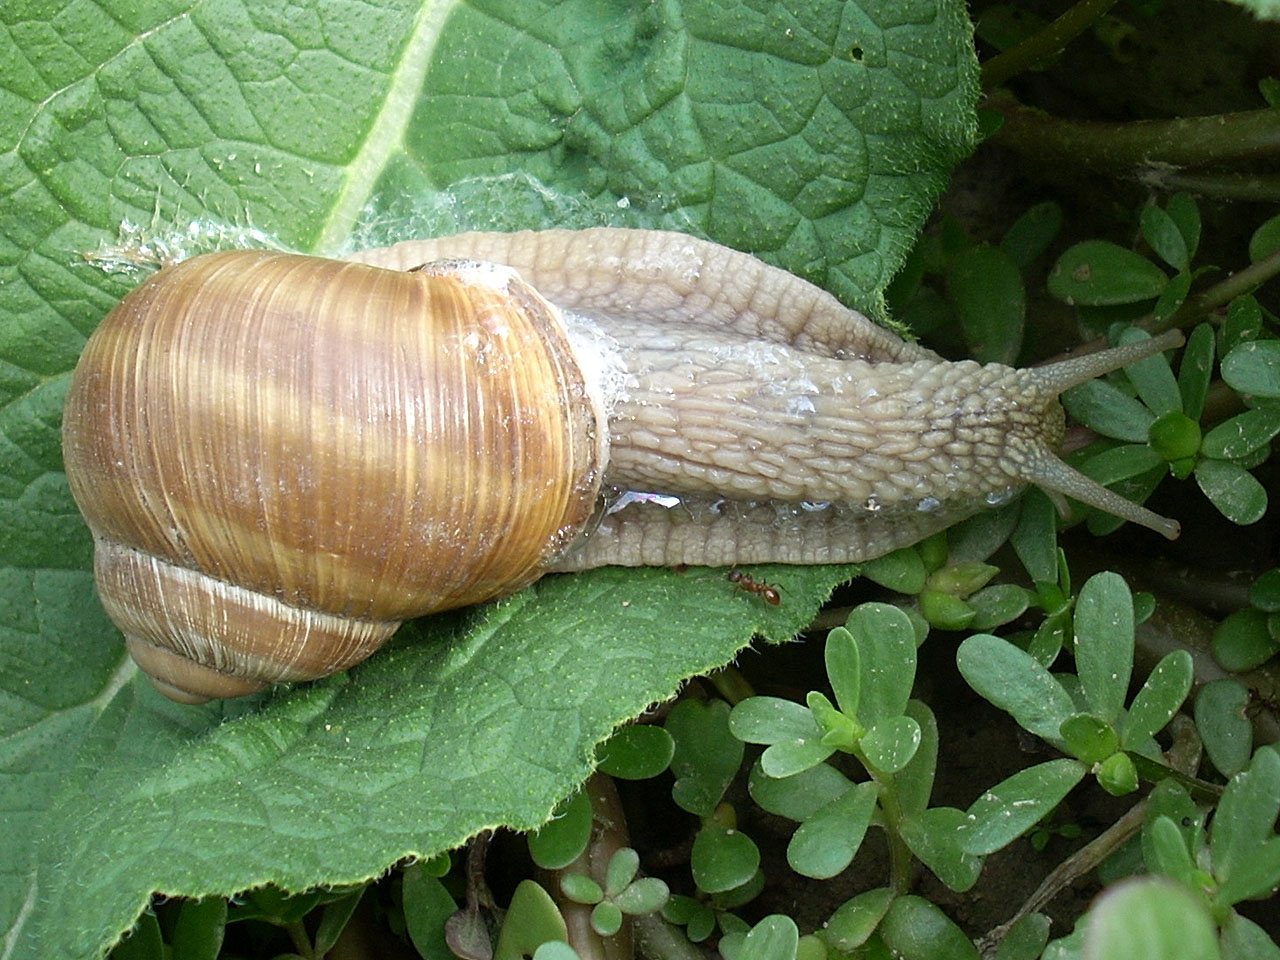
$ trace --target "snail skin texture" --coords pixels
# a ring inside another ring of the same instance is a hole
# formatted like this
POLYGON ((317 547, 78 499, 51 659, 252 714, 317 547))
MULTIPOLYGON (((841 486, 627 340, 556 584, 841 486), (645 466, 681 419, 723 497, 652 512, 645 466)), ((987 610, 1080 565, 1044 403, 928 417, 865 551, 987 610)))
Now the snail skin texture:
POLYGON ((509 594, 549 571, 623 565, 855 562, 913 543, 1033 483, 1175 537, 1178 525, 1097 485, 1057 459, 1065 418, 1056 396, 1068 387, 1181 342, 1175 333, 1035 369, 947 361, 874 325, 817 287, 748 255, 678 233, 602 228, 501 234, 473 233, 367 251, 342 261, 265 251, 214 252, 162 269, 125 297, 90 338, 74 374, 64 417, 64 453, 70 488, 93 533, 98 592, 138 663, 166 695, 193 703, 334 673, 370 655, 404 619, 509 594))

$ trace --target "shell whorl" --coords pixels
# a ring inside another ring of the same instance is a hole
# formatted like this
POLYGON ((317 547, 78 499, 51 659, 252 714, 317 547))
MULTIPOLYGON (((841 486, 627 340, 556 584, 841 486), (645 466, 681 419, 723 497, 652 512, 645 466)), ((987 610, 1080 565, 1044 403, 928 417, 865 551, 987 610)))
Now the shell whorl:
POLYGON ((579 370, 558 312, 512 271, 490 264, 450 263, 411 273, 278 253, 235 251, 202 256, 161 271, 125 298, 90 339, 73 379, 64 420, 64 452, 72 492, 95 536, 98 583, 105 605, 167 692, 197 698, 226 695, 224 688, 319 676, 354 664, 390 635, 401 620, 510 593, 537 578, 592 514, 603 463, 601 412, 579 370))

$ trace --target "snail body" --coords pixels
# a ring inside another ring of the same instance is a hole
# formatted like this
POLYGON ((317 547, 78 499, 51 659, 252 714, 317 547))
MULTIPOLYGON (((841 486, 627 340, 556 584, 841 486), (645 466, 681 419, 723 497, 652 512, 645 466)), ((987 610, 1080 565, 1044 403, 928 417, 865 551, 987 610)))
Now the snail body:
POLYGON ((272 682, 314 678, 346 668, 378 648, 404 619, 512 593, 547 572, 608 565, 857 562, 915 541, 1033 482, 1174 536, 1177 526, 1072 472, 1053 454, 1063 434, 1060 390, 1175 343, 1160 338, 1034 370, 948 362, 871 324, 807 282, 724 247, 672 233, 603 229, 462 235, 365 252, 354 263, 255 250, 207 254, 162 270, 126 297, 91 337, 74 374, 64 419, 64 451, 70 488, 95 537, 95 571, 104 607, 126 636, 132 655, 165 694, 192 701, 250 692, 272 682))

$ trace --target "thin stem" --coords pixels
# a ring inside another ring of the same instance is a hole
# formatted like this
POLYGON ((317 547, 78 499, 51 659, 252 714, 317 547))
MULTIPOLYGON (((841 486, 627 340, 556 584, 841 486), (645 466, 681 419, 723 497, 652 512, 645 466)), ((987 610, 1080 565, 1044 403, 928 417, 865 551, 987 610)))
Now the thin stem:
POLYGON ((682 929, 664 920, 659 913, 633 917, 633 923, 638 953, 649 960, 707 960, 707 955, 689 940, 682 929))
POLYGON ((315 958, 314 948, 302 920, 297 920, 284 925, 284 929, 292 942, 295 950, 302 958, 315 958))
POLYGON ((992 139, 1025 154, 1034 155, 1045 170, 1064 163, 1070 168, 1141 177, 1162 169, 1196 167, 1239 161, 1273 161, 1280 151, 1280 109, 1274 108, 1165 120, 1143 120, 1124 123, 1066 120, 1023 105, 1006 91, 998 91, 989 97, 986 104, 1002 113, 1004 124, 992 139))
POLYGON ((1154 189, 1166 192, 1184 191, 1218 200, 1233 200, 1251 202, 1280 203, 1280 176, 1273 174, 1224 172, 1204 173, 1190 173, 1166 169, 1157 168, 1149 171, 1143 180, 1154 189))
POLYGON ((732 706, 756 694, 750 683, 736 667, 731 664, 708 675, 708 680, 724 700, 732 706))
POLYGON ((1114 5, 1118 0, 1081 0, 1052 22, 1011 48, 983 63, 981 69, 981 84, 984 90, 997 86, 1041 61, 1057 54, 1074 38, 1088 29, 1114 5))

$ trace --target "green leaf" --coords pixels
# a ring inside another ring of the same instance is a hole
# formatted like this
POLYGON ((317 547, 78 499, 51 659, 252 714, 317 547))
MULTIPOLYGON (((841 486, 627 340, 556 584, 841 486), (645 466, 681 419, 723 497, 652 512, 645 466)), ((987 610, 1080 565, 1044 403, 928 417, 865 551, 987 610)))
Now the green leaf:
POLYGON ((1249 256, 1251 262, 1256 262, 1280 249, 1280 215, 1276 215, 1261 223, 1251 236, 1249 246, 1249 256))
POLYGON ((1258 895, 1280 881, 1280 838, 1272 833, 1280 807, 1280 754, 1264 747, 1256 753, 1248 769, 1233 776, 1227 785, 1212 821, 1210 839, 1214 874, 1220 882, 1218 898, 1224 905, 1258 895))
POLYGON ((959 631, 969 626, 977 618, 977 612, 965 601, 953 595, 936 590, 925 590, 920 593, 918 600, 921 614, 930 626, 940 630, 959 631))
POLYGON ((894 777, 894 787, 898 803, 904 815, 908 817, 916 815, 925 810, 931 796, 937 763, 939 741, 936 717, 925 703, 914 699, 908 702, 905 714, 916 722, 920 731, 920 743, 909 763, 894 777))
POLYGON ((975 616, 970 626, 973 630, 988 631, 1017 619, 1027 610, 1033 595, 1026 589, 1013 583, 1002 583, 987 587, 970 596, 966 602, 975 612, 975 616))
POLYGON ((1047 288, 1054 297, 1069 304, 1095 306, 1134 303, 1157 298, 1168 281, 1167 275, 1157 266, 1137 253, 1107 241, 1091 240, 1076 244, 1063 253, 1047 277, 1047 288))
POLYGON ((1057 579, 1058 555, 1056 532, 1056 511, 1051 501, 1040 490, 1031 490, 1021 499, 1022 507, 1017 527, 1009 540, 1032 581, 1053 581, 1057 579))
POLYGON ((1026 652, 1002 639, 980 633, 963 641, 957 651, 957 665, 968 684, 986 699, 1007 712, 1026 730, 1056 745, 1063 745, 1059 732, 1063 722, 1076 713, 1075 705, 1066 690, 1042 665, 1026 652))
POLYGON ((606 866, 604 891, 607 896, 614 897, 627 888, 635 878, 639 865, 639 855, 633 848, 624 847, 615 851, 606 866))
POLYGON ((1108 757, 1098 765, 1095 774, 1099 785, 1113 796, 1123 796, 1133 792, 1138 788, 1138 774, 1134 761, 1128 754, 1117 752, 1108 757))
POLYGON ((181 904, 171 938, 171 947, 175 955, 192 960, 216 960, 221 950, 229 906, 224 898, 214 896, 196 900, 189 900, 181 904))
POLYGON ((998 362, 1011 365, 1017 358, 1023 338, 1026 306, 1026 293, 1018 265, 1003 248, 979 243, 962 251, 949 262, 946 279, 948 297, 960 321, 970 354, 981 362, 998 362))
POLYGON ((567 928, 559 909, 546 890, 534 881, 525 879, 518 884, 513 894, 494 949, 494 960, 521 960, 534 954, 537 948, 548 941, 567 941, 567 928))
POLYGON ((817 811, 797 828, 787 847, 787 860, 791 868, 802 875, 817 879, 828 879, 843 871, 856 855, 876 807, 879 787, 873 780, 856 785, 817 811))
POLYGON ((585 850, 590 839, 593 819, 590 802, 585 792, 578 790, 572 797, 558 805, 550 820, 529 835, 527 840, 530 854, 536 865, 548 870, 557 870, 569 865, 585 850))
POLYGON ((620 930, 625 919, 622 911, 617 904, 607 901, 596 903, 590 914, 590 923, 593 930, 602 937, 612 937, 620 930))
POLYGON ((1161 659, 1134 698, 1127 713, 1121 722, 1121 748, 1135 750, 1167 725, 1189 694, 1194 677, 1194 661, 1186 650, 1174 650, 1161 659))
POLYGON ((1189 193, 1179 192, 1169 197, 1165 209, 1169 217, 1176 225, 1181 235, 1189 259, 1193 259, 1199 246, 1201 231, 1201 219, 1197 204, 1193 196, 1189 193))
MULTIPOLYGON (((1149 427, 1149 442, 1154 451, 1165 459, 1171 461, 1195 456, 1201 449, 1202 438, 1199 424, 1179 411, 1172 411, 1157 418, 1149 427)), ((1136 469, 1130 476, 1142 472, 1136 469)))
POLYGON ((869 763, 882 773, 896 773, 904 768, 914 756, 921 740, 921 729, 915 720, 908 716, 900 715, 883 719, 869 730, 861 741, 861 748, 869 763))
POLYGON ((1151 877, 1130 880, 1105 892, 1089 913, 1085 934, 1084 955, 1088 957, 1105 957, 1109 960, 1219 960, 1215 925, 1205 905, 1189 891, 1164 879, 1151 877))
POLYGON ((405 870, 402 885, 402 904, 407 932, 419 954, 427 960, 446 960, 453 955, 446 942, 445 926, 448 919, 457 909, 456 903, 441 881, 427 872, 420 863, 405 870))
POLYGON ((742 763, 743 749, 741 741, 734 737, 729 728, 730 707, 720 700, 705 702, 688 697, 676 704, 669 713, 664 725, 675 741, 675 749, 670 766, 675 779, 672 789, 673 800, 682 808, 698 816, 707 817, 711 816, 729 784, 736 775, 742 763))
POLYGON ((1077 600, 1074 621, 1076 666, 1085 697, 1095 716, 1107 723, 1114 723, 1123 709, 1133 662, 1134 630, 1132 596, 1123 578, 1111 571, 1093 575, 1082 587, 1077 600))
POLYGON ((1038 913, 1031 913, 1023 916, 1011 927, 1001 941, 994 960, 1035 960, 1041 956, 1049 937, 1051 922, 1048 916, 1038 913))
POLYGON ((712 822, 705 823, 695 838, 691 853, 690 866, 694 882, 701 891, 708 893, 726 892, 750 881, 760 864, 760 853, 754 842, 744 833, 712 822))
POLYGON ((799 938, 799 933, 795 923, 790 917, 779 915, 772 915, 764 918, 752 928, 733 960, 795 960, 799 938))
POLYGON ((765 810, 798 822, 808 819, 820 808, 852 787, 852 781, 829 764, 821 763, 788 777, 776 778, 765 775, 758 761, 753 768, 748 783, 749 791, 754 801, 765 810))
POLYGON ((5 173, 0 218, 0 400, 0 474, 6 485, 0 509, 0 650, 9 697, 0 712, 5 758, 0 923, 12 958, 95 955, 128 927, 154 888, 195 897, 274 882, 293 890, 379 874, 397 859, 449 849, 484 826, 534 827, 586 776, 599 741, 649 702, 666 699, 687 677, 727 662, 759 629, 776 640, 810 616, 834 571, 789 582, 784 609, 728 611, 712 589, 677 574, 604 571, 545 582, 527 596, 405 629, 392 648, 348 676, 238 704, 184 710, 161 703, 137 681, 91 590, 89 537, 68 498, 58 453, 58 413, 69 372, 88 332, 132 281, 85 265, 84 254, 107 244, 273 242, 314 252, 460 229, 599 225, 675 226, 747 248, 810 277, 871 314, 956 162, 975 144, 976 62, 964 6, 953 2, 883 26, 831 0, 787 12, 706 1, 610 5, 574 0, 550 8, 522 2, 251 5, 156 2, 82 5, 5 1, 6 51, 0 58, 0 153, 5 173))
MULTIPOLYGON (((1181 397, 1176 380, 1166 356, 1162 353, 1150 356, 1125 366, 1124 373, 1137 391, 1139 397, 1157 416, 1181 411, 1181 397)), ((1150 340, 1150 333, 1135 327, 1130 327, 1122 332, 1117 341, 1121 344, 1150 340)))
POLYGON ((1198 421, 1202 415, 1214 366, 1215 342, 1212 327, 1208 324, 1200 324, 1191 331, 1182 355, 1178 376, 1179 391, 1181 395, 1183 413, 1198 421))
POLYGON ((167 954, 158 920, 154 913, 147 911, 142 914, 133 928, 126 932, 120 941, 111 952, 111 960, 166 960, 167 954))
POLYGON ((598 767, 602 772, 617 778, 639 780, 654 777, 666 770, 674 755, 675 743, 670 733, 661 727, 648 724, 630 724, 620 729, 601 746, 598 767))
POLYGON ((1261 610, 1268 612, 1280 612, 1280 568, 1274 568, 1258 576, 1250 587, 1249 594, 1249 600, 1251 604, 1261 610))
POLYGON ((629 884, 615 899, 616 904, 626 914, 636 916, 649 914, 661 910, 669 897, 669 890, 665 882, 655 877, 643 877, 629 884))
POLYGON ((906 547, 863 563, 860 568, 863 576, 887 588, 903 594, 912 595, 919 593, 923 588, 929 573, 918 550, 913 547, 906 547))
POLYGON ((817 740, 823 732, 817 725, 810 709, 803 705, 777 697, 757 696, 747 698, 733 707, 729 715, 729 729, 737 739, 748 743, 771 744, 800 740, 817 740))
POLYGON ((830 948, 841 954, 849 954, 864 944, 876 929, 895 898, 894 892, 889 887, 881 887, 862 892, 840 905, 820 929, 819 934, 830 948))
POLYGON ((824 650, 826 672, 840 710, 850 718, 857 720, 861 685, 861 665, 858 647, 851 633, 844 627, 836 627, 829 632, 824 650))
POLYGON ((1206 683, 1195 699, 1194 714, 1197 730, 1213 765, 1226 777, 1231 777, 1243 770, 1252 754, 1252 726, 1245 712, 1250 700, 1249 690, 1235 680, 1223 678, 1206 683))
MULTIPOLYGON (((1152 438, 1151 445, 1125 444, 1104 450, 1080 464, 1080 469, 1100 484, 1109 485, 1138 476, 1154 468, 1164 467, 1163 452, 1153 448, 1163 439, 1157 437, 1160 421, 1155 421, 1150 428, 1152 438)), ((1199 434, 1198 425, 1193 424, 1198 447, 1199 434)), ((1172 417, 1182 417, 1179 413, 1172 417)))
POLYGON ((915 680, 917 644, 915 631, 905 613, 897 607, 881 603, 864 603, 853 610, 845 624, 859 648, 861 692, 859 698, 859 721, 868 728, 885 718, 903 714, 915 680))
POLYGON ((1280 960, 1280 948, 1268 933, 1256 923, 1232 911, 1221 926, 1220 943, 1223 960, 1280 960))
POLYGON ((962 825, 966 819, 966 812, 950 807, 931 807, 902 822, 901 827, 902 838, 912 853, 952 890, 962 892, 972 888, 982 869, 983 861, 981 857, 968 853, 961 849, 962 825))
POLYGON ((1265 488, 1250 473, 1233 463, 1205 458, 1195 467, 1195 476, 1200 489, 1224 517, 1239 525, 1247 525, 1257 522, 1265 513, 1268 500, 1265 488))
POLYGON ((1247 671, 1259 666, 1280 651, 1280 647, 1272 637, 1268 628, 1268 615, 1262 610, 1249 607, 1232 612, 1214 628, 1211 640, 1211 648, 1215 660, 1226 669, 1235 672, 1247 671))
POLYGON ((1218 424, 1204 436, 1203 451, 1205 455, 1219 459, 1233 459, 1243 457, 1269 443, 1280 431, 1280 405, 1271 405, 1246 411, 1218 424))
POLYGON ((959 826, 959 846, 966 853, 981 855, 991 853, 1007 845, 1049 813, 1086 774, 1088 767, 1077 760, 1063 758, 1025 768, 986 791, 968 809, 965 822, 959 826))
POLYGON ((1143 237, 1155 252, 1170 266, 1179 271, 1185 272, 1190 269, 1190 252, 1186 240, 1174 219, 1164 209, 1149 203, 1141 209, 1140 220, 1143 237))
POLYGON ((1114 729, 1109 725, 1088 714, 1079 714, 1070 718, 1062 724, 1060 731, 1068 752, 1077 758, 1089 764, 1099 763, 1109 757, 1118 749, 1119 739, 1114 729))
POLYGON ((1044 202, 1028 208, 1010 227, 1001 239, 1000 247, 1013 261, 1020 270, 1025 270, 1049 248, 1062 226, 1063 214, 1061 207, 1055 202, 1044 202))
POLYGON ((906 895, 895 900, 881 923, 880 933, 886 945, 896 956, 911 960, 978 960, 978 953, 963 931, 930 901, 916 895, 906 895))
POLYGON ((1223 357, 1221 368, 1223 379, 1234 389, 1242 393, 1262 397, 1280 397, 1280 340, 1265 340, 1241 343, 1233 348, 1223 357))
POLYGON ((1105 436, 1134 443, 1146 443, 1155 415, 1143 405, 1105 380, 1093 380, 1072 388, 1062 395, 1062 404, 1076 421, 1105 436))

